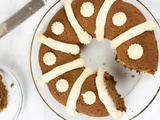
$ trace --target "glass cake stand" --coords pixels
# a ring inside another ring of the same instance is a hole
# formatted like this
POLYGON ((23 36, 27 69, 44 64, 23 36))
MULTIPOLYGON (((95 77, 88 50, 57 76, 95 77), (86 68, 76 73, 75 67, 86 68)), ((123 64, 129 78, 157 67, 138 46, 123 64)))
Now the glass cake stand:
POLYGON ((3 109, 2 113, 1 111, 0 114, 0 120, 17 120, 18 116, 19 116, 22 109, 23 99, 23 94, 21 85, 12 72, 8 69, 4 67, 0 66, 0 75, 2 75, 2 80, 8 91, 8 103, 7 108, 3 109))
MULTIPOLYGON (((124 97, 127 108, 127 111, 122 119, 123 120, 127 120, 135 118, 137 116, 143 112, 152 102, 156 96, 160 89, 160 74, 157 74, 154 76, 144 73, 140 74, 140 75, 134 71, 130 71, 129 69, 125 68, 119 64, 114 60, 115 58, 116 51, 111 50, 109 44, 110 43, 106 40, 104 43, 106 47, 101 47, 102 51, 108 51, 104 57, 104 55, 98 56, 100 58, 98 62, 99 66, 102 66, 108 70, 110 74, 114 76, 114 77, 117 82, 116 88, 117 88, 119 93, 124 97)), ((62 1, 59 1, 55 4, 48 10, 40 21, 34 34, 33 39, 31 44, 30 55, 30 65, 32 77, 36 88, 42 99, 53 112, 63 119, 76 120, 84 120, 93 119, 93 117, 85 116, 87 115, 80 114, 75 117, 72 117, 67 114, 66 109, 66 108, 57 102, 52 96, 49 91, 47 86, 43 87, 42 87, 37 83, 37 79, 42 75, 41 70, 39 66, 39 49, 41 44, 40 44, 36 38, 37 32, 41 30, 45 31, 49 22, 53 16, 57 11, 63 7, 64 1, 65 0, 60 0, 62 1)), ((148 21, 154 21, 156 24, 155 34, 157 39, 159 51, 160 49, 160 27, 158 23, 152 14, 141 2, 134 0, 124 0, 136 6, 144 14, 148 21)), ((101 52, 99 49, 95 53, 94 48, 94 44, 98 44, 100 43, 92 42, 93 45, 88 45, 89 50, 94 52, 94 53, 91 57, 86 51, 85 54, 82 49, 82 53, 81 56, 85 61, 85 65, 90 65, 88 66, 95 69, 94 62, 95 61, 87 60, 89 55, 92 59, 93 58, 101 52)), ((102 117, 98 118, 94 117, 94 120, 113 120, 113 118, 111 117, 102 117)), ((160 73, 160 64, 159 64, 157 73, 160 73)))

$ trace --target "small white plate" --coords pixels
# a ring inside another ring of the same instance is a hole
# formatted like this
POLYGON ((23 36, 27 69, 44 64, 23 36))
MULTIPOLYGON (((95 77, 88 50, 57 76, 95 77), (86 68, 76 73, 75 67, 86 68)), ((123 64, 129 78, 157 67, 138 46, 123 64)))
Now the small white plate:
POLYGON ((3 109, 2 113, 1 111, 0 114, 0 120, 15 120, 17 119, 19 115, 21 110, 22 110, 23 98, 22 89, 20 84, 14 75, 14 74, 11 73, 11 71, 4 67, 0 67, 0 75, 2 75, 2 80, 8 91, 8 103, 7 108, 3 109), (10 85, 13 84, 13 86, 10 85))
MULTIPOLYGON (((85 66, 93 68, 96 71, 97 67, 101 66, 107 69, 110 74, 113 75, 117 83, 116 87, 119 92, 125 99, 125 103, 127 107, 127 111, 122 119, 126 120, 134 118, 144 111, 151 103, 157 94, 159 90, 160 82, 160 74, 156 74, 154 77, 151 75, 144 73, 139 75, 139 74, 134 71, 135 70, 131 71, 127 68, 124 68, 122 65, 118 64, 115 60, 116 51, 112 50, 109 45, 109 41, 105 40, 103 44, 98 42, 94 39, 91 44, 86 46, 82 49, 81 57, 85 60, 85 66), (105 54, 104 56, 104 52, 105 50, 105 54)), ((59 116, 64 119, 75 120, 84 120, 93 119, 93 117, 91 117, 81 114, 75 117, 70 117, 67 113, 65 107, 60 104, 53 98, 48 89, 47 86, 43 87, 39 86, 38 82, 37 84, 37 80, 42 74, 39 65, 39 49, 41 44, 37 41, 36 36, 38 31, 43 30, 41 31, 45 31, 49 22, 53 16, 57 11, 63 7, 64 2, 63 0, 58 2, 50 8, 41 20, 34 34, 31 46, 30 57, 31 75, 32 73, 33 80, 37 89, 37 90, 44 101, 53 112, 54 112, 59 116)), ((156 28, 155 32, 158 44, 158 47, 160 51, 160 39, 159 26, 157 22, 151 13, 145 7, 145 6, 138 1, 134 0, 130 1, 131 0, 124 0, 126 1, 133 4, 134 5, 140 9, 147 19, 149 21, 154 21, 156 24, 156 28)), ((113 118, 111 117, 107 117, 95 118, 94 116, 94 120, 103 120, 107 118, 107 120, 113 120, 113 118)), ((157 73, 160 73, 160 67, 158 67, 158 69, 157 73)))

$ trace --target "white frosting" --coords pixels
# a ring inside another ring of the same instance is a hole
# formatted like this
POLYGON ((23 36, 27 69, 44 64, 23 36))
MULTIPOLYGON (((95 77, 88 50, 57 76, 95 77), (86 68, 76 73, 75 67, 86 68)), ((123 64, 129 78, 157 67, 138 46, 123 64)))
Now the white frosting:
POLYGON ((143 53, 143 49, 141 45, 137 44, 131 44, 133 45, 129 46, 128 53, 129 58, 130 58, 134 60, 140 59, 142 57, 143 53))
POLYGON ((56 89, 60 92, 62 93, 67 91, 69 87, 69 85, 67 81, 68 80, 62 79, 61 79, 57 81, 56 84, 56 89))
POLYGON ((60 22, 54 22, 51 27, 52 32, 57 35, 59 35, 63 33, 64 31, 64 25, 60 22))
POLYGON ((91 34, 90 36, 85 30, 84 32, 84 30, 79 24, 75 17, 71 6, 72 0, 65 0, 64 5, 64 9, 65 7, 66 14, 71 25, 75 31, 78 36, 80 42, 84 44, 89 44, 92 40, 91 34))
POLYGON ((56 58, 55 54, 51 52, 49 52, 45 53, 45 55, 43 57, 43 63, 44 61, 45 65, 49 66, 53 66, 51 65, 55 64, 56 60, 56 58))
POLYGON ((115 14, 114 15, 112 19, 114 25, 119 27, 120 26, 124 25, 126 23, 127 19, 126 15, 122 12, 119 12, 115 14))
POLYGON ((107 15, 112 5, 116 0, 105 0, 102 6, 101 7, 96 19, 96 28, 95 32, 97 40, 102 42, 104 39, 105 26, 107 15))
POLYGON ((76 106, 77 100, 80 94, 81 88, 86 78, 92 74, 93 72, 93 70, 89 68, 86 68, 79 77, 74 84, 70 92, 67 102, 66 107, 68 114, 72 116, 76 116, 77 115, 76 106))
POLYGON ((93 15, 94 11, 94 5, 90 2, 84 2, 81 7, 80 10, 80 14, 81 12, 82 16, 87 17, 91 17, 93 15))
POLYGON ((138 25, 134 27, 123 33, 117 37, 113 39, 110 43, 112 49, 115 49, 123 43, 127 41, 127 40, 131 40, 130 39, 139 35, 145 32, 146 31, 153 31, 154 30, 156 26, 155 26, 154 22, 145 22, 143 23, 138 25))
POLYGON ((123 116, 123 112, 120 111, 116 109, 116 108, 112 100, 108 94, 108 92, 105 86, 104 79, 104 73, 107 72, 105 69, 101 68, 99 68, 97 72, 96 83, 96 85, 99 97, 101 101, 105 106, 107 110, 112 117, 116 119, 121 119, 123 116))
POLYGON ((46 38, 48 37, 44 36, 42 31, 40 31, 37 35, 37 37, 38 41, 42 43, 55 50, 60 51, 65 53, 69 53, 75 55, 77 55, 80 51, 79 46, 77 45, 69 44, 60 42, 55 40, 51 38, 46 38))
POLYGON ((41 86, 45 86, 45 83, 47 83, 51 80, 67 72, 75 69, 80 68, 84 66, 84 60, 80 58, 80 59, 75 60, 71 62, 61 65, 56 67, 50 71, 42 75, 38 80, 38 82, 41 86))
POLYGON ((83 99, 86 104, 91 105, 96 101, 96 97, 95 93, 91 91, 88 91, 83 94, 81 95, 83 95, 83 99))

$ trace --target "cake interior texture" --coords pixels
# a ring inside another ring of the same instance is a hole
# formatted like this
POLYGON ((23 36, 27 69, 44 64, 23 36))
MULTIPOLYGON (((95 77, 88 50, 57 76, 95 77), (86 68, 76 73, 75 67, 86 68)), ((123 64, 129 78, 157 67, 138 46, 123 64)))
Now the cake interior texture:
POLYGON ((0 112, 2 112, 4 108, 6 108, 8 104, 7 99, 8 91, 6 90, 6 86, 4 84, 2 80, 2 76, 0 74, 0 112))

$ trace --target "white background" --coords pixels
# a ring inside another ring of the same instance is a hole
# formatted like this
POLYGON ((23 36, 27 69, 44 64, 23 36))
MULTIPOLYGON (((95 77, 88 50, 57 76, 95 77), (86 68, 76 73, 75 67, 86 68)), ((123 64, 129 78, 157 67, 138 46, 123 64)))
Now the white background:
MULTIPOLYGON (((40 97, 33 83, 32 76, 31 78, 29 59, 31 40, 37 25, 44 14, 57 0, 48 0, 47 5, 45 6, 32 16, 26 21, 4 37, 0 39, 0 65, 2 65, 14 71, 15 75, 16 74, 23 86, 25 99, 22 112, 18 120, 62 120, 52 112, 46 105, 40 97)), ((12 15, 30 1, 31 0, 0 0, 0 23, 1 23, 12 15)), ((160 120, 160 92, 152 103, 142 114, 138 116, 135 120, 160 120)), ((160 24, 160 1, 158 0, 141 0, 148 8, 153 14, 159 22, 160 24)))

